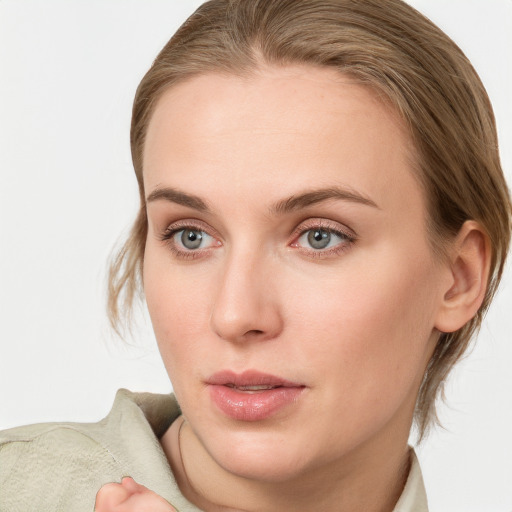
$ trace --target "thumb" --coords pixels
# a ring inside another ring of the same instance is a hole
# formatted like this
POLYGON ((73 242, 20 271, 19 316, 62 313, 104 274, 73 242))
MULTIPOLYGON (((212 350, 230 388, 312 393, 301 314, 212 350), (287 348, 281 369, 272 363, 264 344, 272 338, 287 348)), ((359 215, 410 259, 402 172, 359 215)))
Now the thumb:
POLYGON ((121 484, 115 483, 105 484, 99 491, 96 497, 95 512, 176 512, 176 509, 163 498, 144 486, 136 482, 130 477, 124 477, 121 484))
POLYGON ((144 485, 139 484, 131 477, 124 477, 121 482, 123 488, 128 494, 128 496, 139 493, 147 492, 148 490, 144 485))
POLYGON ((117 511, 122 512, 177 512, 173 506, 163 498, 143 485, 138 483, 132 477, 124 477, 120 485, 127 495, 127 499, 122 503, 117 511))
POLYGON ((96 499, 94 511, 97 512, 109 512, 113 508, 126 501, 131 495, 124 487, 116 483, 109 483, 102 486, 96 495, 96 499))

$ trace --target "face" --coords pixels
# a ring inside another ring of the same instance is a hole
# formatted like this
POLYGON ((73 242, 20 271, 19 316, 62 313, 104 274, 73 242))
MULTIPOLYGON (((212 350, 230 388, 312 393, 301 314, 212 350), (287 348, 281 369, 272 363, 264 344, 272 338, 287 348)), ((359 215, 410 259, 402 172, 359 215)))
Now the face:
POLYGON ((280 479, 344 460, 358 453, 407 439, 417 391, 437 337, 435 327, 444 273, 430 252, 425 226, 425 201, 412 169, 411 143, 395 113, 369 90, 326 68, 265 68, 249 79, 211 74, 195 78, 166 92, 158 103, 148 129, 143 162, 149 221, 144 267, 145 294, 161 354, 185 416, 199 442, 220 466, 234 473, 253 478, 280 479))

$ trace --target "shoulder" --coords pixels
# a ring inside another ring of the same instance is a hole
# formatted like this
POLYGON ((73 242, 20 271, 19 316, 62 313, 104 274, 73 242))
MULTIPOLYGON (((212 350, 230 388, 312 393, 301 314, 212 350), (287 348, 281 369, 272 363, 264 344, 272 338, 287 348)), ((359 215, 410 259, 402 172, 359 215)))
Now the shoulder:
POLYGON ((109 438, 116 437, 115 428, 119 426, 115 418, 119 409, 115 403, 111 413, 114 413, 114 422, 110 416, 99 422, 90 424, 68 423, 51 423, 25 426, 0 432, 0 510, 27 512, 36 511, 46 512, 60 510, 93 511, 96 492, 105 483, 111 481, 119 481, 123 474, 123 467, 116 453, 109 449, 109 438))
POLYGON ((93 511, 96 491, 105 479, 113 481, 120 477, 121 469, 114 456, 91 436, 87 435, 87 428, 83 427, 79 430, 71 424, 48 424, 13 429, 0 434, 0 510, 19 511, 48 511, 69 509, 93 511))
POLYGON ((119 482, 123 476, 134 474, 139 466, 134 459, 133 445, 144 448, 145 456, 160 458, 156 429, 164 429, 166 423, 172 421, 176 407, 174 399, 168 395, 133 394, 122 389, 117 395, 110 414, 98 423, 83 424, 77 423, 52 423, 20 427, 0 432, 0 510, 27 512, 34 510, 41 512, 62 510, 85 511, 91 512, 94 507, 96 493, 103 484, 114 481, 119 482))

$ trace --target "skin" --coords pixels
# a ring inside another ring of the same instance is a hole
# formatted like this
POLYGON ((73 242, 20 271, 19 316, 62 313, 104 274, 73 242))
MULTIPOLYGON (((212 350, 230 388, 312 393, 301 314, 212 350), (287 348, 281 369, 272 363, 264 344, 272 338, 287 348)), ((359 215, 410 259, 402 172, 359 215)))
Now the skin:
MULTIPOLYGON (((144 263, 144 289, 159 348, 184 415, 160 440, 183 494, 203 510, 391 511, 403 488, 408 470, 408 438, 417 392, 441 328, 458 328, 457 308, 447 306, 471 278, 461 258, 440 263, 431 253, 425 226, 426 213, 424 196, 413 172, 414 155, 409 137, 395 113, 370 90, 329 69, 299 67, 263 68, 249 78, 209 74, 192 79, 167 91, 159 101, 149 125, 144 154, 144 182, 148 204, 148 233, 144 263), (298 399, 262 421, 246 422, 229 418, 214 405, 204 381, 215 372, 228 369, 239 373, 252 368, 305 386, 298 399), (346 198, 333 198, 288 211, 276 211, 275 204, 309 191, 336 187, 350 192, 346 198), (197 203, 177 204, 175 196, 157 197, 165 187, 198 197, 210 209, 203 211, 197 203), (203 243, 197 250, 182 246, 180 228, 202 233, 203 243), (332 234, 327 249, 312 248, 307 236, 315 228, 332 234), (453 261, 459 262, 460 274, 455 273, 453 261)), ((485 245, 478 239, 466 251, 480 261, 485 260, 485 245)))
POLYGON ((125 477, 121 483, 112 483, 104 485, 97 494, 94 512, 176 512, 175 508, 162 498, 142 485, 138 484, 131 477, 125 477))

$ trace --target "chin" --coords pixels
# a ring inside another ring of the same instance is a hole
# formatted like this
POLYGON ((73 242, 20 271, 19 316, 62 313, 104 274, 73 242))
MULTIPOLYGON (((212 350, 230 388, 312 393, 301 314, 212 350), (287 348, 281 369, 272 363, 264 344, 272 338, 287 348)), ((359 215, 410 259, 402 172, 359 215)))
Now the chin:
POLYGON ((230 473, 242 478, 270 483, 280 483, 293 480, 299 476, 305 469, 301 467, 295 457, 289 457, 271 450, 261 453, 254 453, 249 449, 245 453, 241 452, 233 454, 232 452, 221 460, 217 460, 218 464, 230 473))
POLYGON ((277 483, 292 480, 307 471, 308 467, 313 463, 304 451, 304 443, 290 435, 276 434, 276 432, 250 431, 246 428, 239 431, 231 432, 224 432, 222 436, 222 442, 217 444, 211 439, 205 440, 205 446, 212 457, 224 470, 243 478, 271 483, 277 483))

